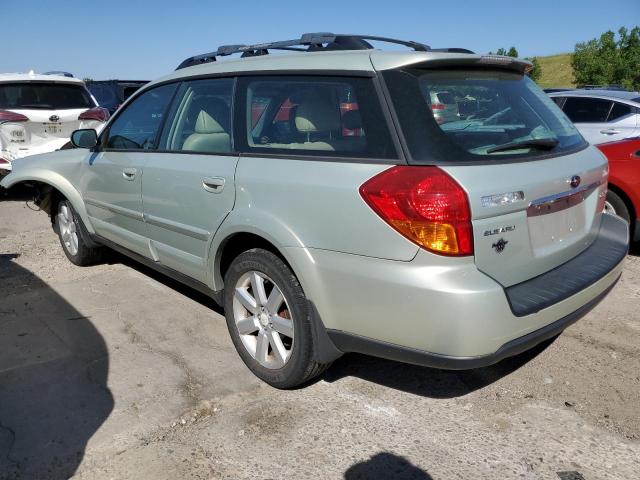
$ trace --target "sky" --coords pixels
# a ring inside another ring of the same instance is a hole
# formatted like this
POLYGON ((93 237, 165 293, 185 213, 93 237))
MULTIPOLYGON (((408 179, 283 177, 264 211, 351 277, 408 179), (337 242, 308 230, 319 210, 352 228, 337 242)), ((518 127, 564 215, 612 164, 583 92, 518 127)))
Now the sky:
POLYGON ((219 45, 249 43, 297 38, 304 32, 360 33, 414 40, 436 47, 464 47, 481 53, 516 46, 521 56, 540 56, 573 51, 576 43, 594 38, 606 31, 640 24, 640 0, 460 0, 364 1, 356 0, 324 1, 284 0, 255 1, 235 0, 218 1, 208 0, 112 0, 108 1, 66 0, 0 0, 3 46, 0 62, 0 72, 15 72, 59 70, 68 71, 81 78, 151 80, 170 72, 184 59, 192 55, 214 51, 219 45))

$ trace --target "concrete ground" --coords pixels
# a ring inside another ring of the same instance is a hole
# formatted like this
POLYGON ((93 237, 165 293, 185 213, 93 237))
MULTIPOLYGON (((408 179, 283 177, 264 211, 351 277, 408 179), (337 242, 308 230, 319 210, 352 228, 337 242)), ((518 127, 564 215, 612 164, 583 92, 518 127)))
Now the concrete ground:
POLYGON ((220 309, 206 298, 115 254, 108 264, 81 269, 68 263, 44 213, 34 211, 22 193, 0 201, 0 478, 154 479, 218 478, 409 479, 640 479, 640 257, 629 255, 622 280, 604 302, 552 343, 488 368, 465 372, 433 370, 355 355, 344 356, 317 382, 295 391, 278 391, 260 382, 246 368, 232 347, 220 309))

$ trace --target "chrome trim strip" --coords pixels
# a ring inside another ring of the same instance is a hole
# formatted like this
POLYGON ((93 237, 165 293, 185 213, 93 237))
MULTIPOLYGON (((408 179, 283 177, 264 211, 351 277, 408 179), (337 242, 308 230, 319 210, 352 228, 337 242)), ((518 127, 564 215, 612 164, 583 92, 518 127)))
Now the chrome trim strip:
POLYGON ((97 200, 89 198, 85 198, 84 200, 86 204, 92 205, 96 207, 104 209, 112 212, 118 214, 141 221, 144 221, 143 214, 140 212, 97 200))
POLYGON ((586 196, 599 187, 603 181, 597 181, 583 187, 568 191, 563 192, 538 199, 532 201, 527 208, 527 217, 538 216, 558 212, 572 207, 578 204, 584 200, 586 196))
POLYGON ((556 200, 562 199, 564 197, 568 197, 572 196, 576 194, 582 193, 593 190, 601 185, 603 181, 598 181, 591 184, 575 189, 544 197, 534 200, 530 202, 529 206, 536 206, 541 205, 547 203, 551 203, 556 200))
POLYGON ((143 216, 145 223, 169 230, 203 241, 207 241, 210 236, 210 232, 206 230, 171 221, 151 215, 145 214, 143 216))

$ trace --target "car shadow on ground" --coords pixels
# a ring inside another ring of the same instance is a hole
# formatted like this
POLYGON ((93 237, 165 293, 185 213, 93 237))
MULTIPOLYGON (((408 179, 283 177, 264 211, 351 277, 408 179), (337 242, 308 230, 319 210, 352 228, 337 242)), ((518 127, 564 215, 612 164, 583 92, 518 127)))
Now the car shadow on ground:
POLYGON ((420 468, 414 465, 404 458, 388 452, 382 452, 376 454, 367 460, 353 465, 345 472, 344 476, 345 480, 373 480, 384 479, 407 480, 432 480, 432 476, 420 468))
POLYGON ((0 289, 2 296, 0 303, 0 479, 44 478, 51 479, 67 479, 74 474, 83 458, 87 443, 111 413, 115 402, 107 385, 109 359, 105 341, 92 323, 36 275, 15 263, 16 254, 0 254, 0 289))
POLYGON ((443 370, 406 364, 384 359, 355 354, 349 354, 345 355, 335 362, 322 378, 326 381, 332 383, 346 377, 357 377, 370 382, 421 396, 433 398, 452 398, 462 396, 489 385, 514 372, 537 356, 551 344, 555 338, 544 342, 521 354, 511 357, 491 366, 469 370, 443 370))

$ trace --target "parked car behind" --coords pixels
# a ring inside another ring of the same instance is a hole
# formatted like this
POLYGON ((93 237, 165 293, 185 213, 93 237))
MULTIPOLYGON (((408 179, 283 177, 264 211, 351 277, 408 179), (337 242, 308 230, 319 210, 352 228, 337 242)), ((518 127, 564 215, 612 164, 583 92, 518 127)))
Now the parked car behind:
POLYGON ((108 111, 99 107, 82 80, 61 75, 39 75, 32 72, 26 74, 0 74, 0 178, 11 170, 13 161, 29 155, 53 151, 67 143, 72 132, 80 128, 90 128, 99 131, 109 117, 108 111))
POLYGON ((608 157, 610 169, 609 176, 609 189, 605 206, 605 211, 618 215, 630 223, 630 230, 634 241, 640 241, 640 138, 634 138, 615 142, 601 144, 597 147, 608 157))
POLYGON ((107 109, 112 115, 121 104, 125 102, 128 98, 140 88, 145 85, 149 81, 125 80, 112 80, 98 81, 92 80, 87 82, 87 86, 89 90, 96 99, 99 105, 107 109))
POLYGON ((558 105, 575 125, 588 142, 594 145, 639 136, 640 132, 640 93, 614 90, 584 89, 550 93, 549 95, 558 105))
POLYGON ((67 258, 79 266, 98 261, 106 247, 114 248, 207 294, 223 304, 230 336, 242 360, 258 377, 278 388, 293 387, 319 374, 344 352, 358 352, 438 368, 461 369, 490 365, 555 336, 603 299, 619 278, 628 246, 628 223, 604 212, 608 165, 600 150, 588 145, 568 119, 525 73, 532 64, 508 57, 478 55, 458 49, 434 49, 419 43, 386 39, 412 48, 412 52, 373 50, 370 36, 304 34, 300 39, 249 46, 229 46, 185 60, 177 71, 142 88, 115 114, 98 138, 94 130, 77 130, 71 138, 78 148, 29 158, 1 183, 6 187, 29 181, 40 189, 39 206, 50 214, 67 258), (465 118, 440 124, 431 107, 434 94, 447 91, 455 98, 470 98, 465 118), (303 51, 267 56, 268 50, 294 47, 303 51), (233 54, 243 54, 236 60, 212 61, 233 54))

